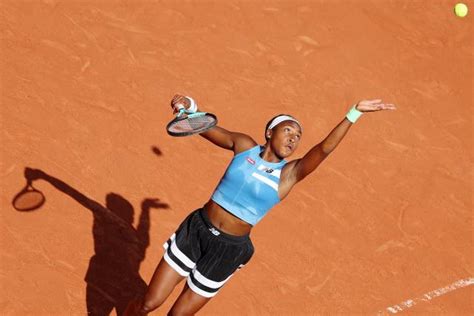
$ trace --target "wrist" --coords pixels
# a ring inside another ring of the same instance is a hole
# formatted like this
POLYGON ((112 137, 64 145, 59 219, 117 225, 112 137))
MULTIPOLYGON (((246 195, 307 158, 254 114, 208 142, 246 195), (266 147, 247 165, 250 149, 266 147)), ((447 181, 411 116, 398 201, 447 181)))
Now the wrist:
POLYGON ((194 100, 194 99, 188 96, 185 96, 185 97, 189 102, 189 109, 188 107, 187 111, 192 113, 196 112, 198 108, 197 109, 197 104, 194 100))
POLYGON ((353 105, 351 109, 350 109, 346 115, 346 117, 351 123, 355 123, 360 117, 364 113, 358 110, 357 111, 356 105, 353 105))

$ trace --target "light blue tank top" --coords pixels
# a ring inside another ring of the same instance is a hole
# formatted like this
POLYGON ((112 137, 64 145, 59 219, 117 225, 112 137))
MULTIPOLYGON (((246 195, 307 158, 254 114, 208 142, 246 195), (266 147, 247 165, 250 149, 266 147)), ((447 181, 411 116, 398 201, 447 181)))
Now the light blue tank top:
POLYGON ((248 150, 235 155, 218 185, 211 198, 215 202, 226 210, 249 224, 254 225, 260 221, 273 206, 280 202, 278 195, 281 171, 286 162, 285 159, 278 163, 273 163, 263 160, 259 155, 264 148, 258 145, 248 150))

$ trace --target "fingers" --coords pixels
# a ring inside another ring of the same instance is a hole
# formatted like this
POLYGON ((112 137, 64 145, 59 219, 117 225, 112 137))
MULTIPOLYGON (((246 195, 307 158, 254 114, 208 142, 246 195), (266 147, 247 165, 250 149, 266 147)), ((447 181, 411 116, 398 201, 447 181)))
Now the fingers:
POLYGON ((382 105, 382 109, 385 110, 396 110, 396 106, 393 104, 380 104, 382 105))
POLYGON ((180 106, 179 105, 183 106, 186 104, 186 100, 184 95, 176 94, 172 99, 171 103, 171 107, 173 110, 173 114, 175 114, 180 111, 179 110, 180 106))
POLYGON ((369 100, 361 101, 367 104, 380 106, 385 109, 396 109, 395 105, 391 103, 384 103, 383 104, 382 99, 372 99, 374 100, 369 100))
POLYGON ((160 202, 160 200, 156 198, 146 198, 148 199, 144 199, 142 203, 142 206, 148 208, 165 208, 165 209, 169 208, 169 205, 166 203, 160 202))
POLYGON ((384 103, 380 102, 378 103, 374 103, 371 105, 374 109, 381 110, 392 110, 396 109, 395 105, 391 103, 384 103))
POLYGON ((383 103, 382 99, 372 99, 368 100, 363 100, 358 103, 361 107, 369 111, 384 110, 395 110, 396 108, 395 104, 389 103, 383 103))
POLYGON ((175 95, 172 100, 171 102, 172 108, 175 104, 179 103, 183 103, 185 99, 185 96, 181 95, 175 95))
POLYGON ((179 102, 185 100, 185 96, 181 95, 175 95, 173 99, 173 102, 179 102))
POLYGON ((360 110, 365 110, 369 111, 374 110, 381 104, 382 100, 380 99, 373 99, 369 100, 362 100, 359 102, 357 104, 356 108, 360 110))

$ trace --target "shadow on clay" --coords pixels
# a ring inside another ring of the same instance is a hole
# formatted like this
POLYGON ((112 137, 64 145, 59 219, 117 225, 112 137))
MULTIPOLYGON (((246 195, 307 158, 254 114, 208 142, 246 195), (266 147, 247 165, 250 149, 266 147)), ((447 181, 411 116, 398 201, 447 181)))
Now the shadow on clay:
POLYGON ((60 191, 66 194, 91 211, 93 215, 93 232, 95 254, 91 257, 85 279, 87 284, 86 291, 86 300, 88 315, 109 315, 115 307, 118 316, 122 315, 129 301, 134 298, 144 294, 147 288, 147 283, 140 277, 139 268, 145 257, 146 250, 149 245, 150 209, 154 208, 161 209, 168 209, 169 205, 161 202, 157 199, 144 199, 141 204, 141 212, 137 228, 133 227, 134 209, 130 202, 120 195, 115 193, 107 193, 105 206, 91 199, 64 182, 38 169, 25 168, 25 176, 28 181, 43 180, 49 183, 60 191))
POLYGON ((154 154, 158 156, 161 156, 162 154, 161 150, 157 147, 156 146, 152 146, 151 149, 154 154))

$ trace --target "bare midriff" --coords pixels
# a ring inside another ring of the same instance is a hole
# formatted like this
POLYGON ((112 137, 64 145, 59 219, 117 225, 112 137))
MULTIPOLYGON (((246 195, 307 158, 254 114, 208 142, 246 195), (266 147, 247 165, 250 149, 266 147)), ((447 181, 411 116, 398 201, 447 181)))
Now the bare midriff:
POLYGON ((248 235, 252 229, 252 225, 251 225, 232 214, 227 211, 219 205, 210 199, 204 206, 204 210, 206 211, 209 218, 212 224, 218 229, 225 233, 232 235, 239 236, 248 235))

